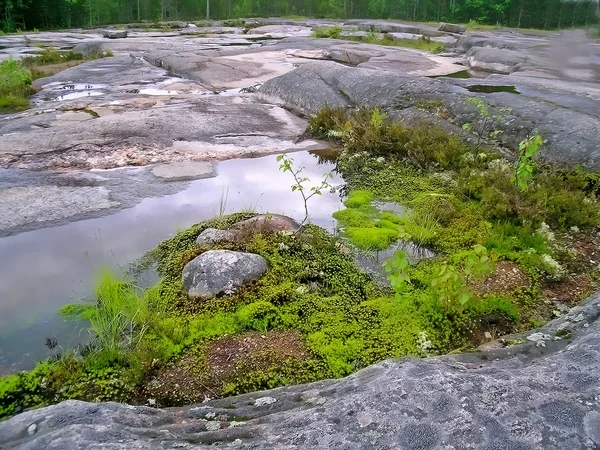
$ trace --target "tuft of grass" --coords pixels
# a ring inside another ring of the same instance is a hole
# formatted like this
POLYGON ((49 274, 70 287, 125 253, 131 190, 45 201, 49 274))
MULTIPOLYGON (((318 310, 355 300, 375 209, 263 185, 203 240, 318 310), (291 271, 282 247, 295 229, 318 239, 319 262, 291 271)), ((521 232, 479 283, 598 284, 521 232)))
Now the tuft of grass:
POLYGON ((316 38, 327 38, 338 39, 343 30, 342 27, 335 26, 333 27, 317 27, 315 28, 312 36, 316 38))
POLYGON ((0 96, 0 113, 6 113, 17 112, 25 110, 29 108, 29 101, 25 98, 9 95, 7 96, 0 96))
POLYGON ((70 52, 59 52, 55 47, 42 47, 36 55, 24 57, 22 60, 23 66, 28 67, 50 65, 62 63, 70 61, 83 61, 84 57, 82 54, 70 52))
POLYGON ((11 57, 0 63, 0 112, 14 112, 29 108, 29 103, 26 98, 34 92, 31 87, 32 79, 30 72, 26 69, 20 61, 16 60, 11 57))
POLYGON ((72 305, 66 306, 61 309, 62 314, 71 315, 79 313, 90 322, 90 328, 93 332, 99 348, 107 352, 116 353, 135 348, 153 322, 158 314, 164 309, 160 302, 157 289, 142 290, 129 281, 120 278, 113 272, 105 267, 95 275, 93 291, 97 302, 92 307, 72 305))
POLYGON ((397 39, 386 33, 382 35, 378 32, 370 32, 365 36, 352 36, 340 37, 341 28, 340 33, 332 33, 327 29, 313 32, 313 37, 320 38, 339 38, 347 40, 369 44, 409 48, 423 51, 435 54, 440 53, 445 49, 445 44, 435 41, 424 35, 416 39, 397 39), (334 34, 334 36, 329 35, 334 34))

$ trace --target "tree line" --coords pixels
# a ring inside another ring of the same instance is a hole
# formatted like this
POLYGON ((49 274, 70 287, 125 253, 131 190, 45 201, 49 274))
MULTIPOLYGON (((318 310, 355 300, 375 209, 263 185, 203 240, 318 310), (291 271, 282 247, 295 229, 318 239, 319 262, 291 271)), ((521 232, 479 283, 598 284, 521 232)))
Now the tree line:
POLYGON ((219 19, 246 17, 301 16, 324 18, 363 18, 396 19, 418 21, 442 21, 466 23, 472 20, 484 24, 546 29, 553 29, 592 25, 598 22, 599 13, 598 0, 0 0, 0 29, 5 31, 83 27, 94 27, 108 24, 173 20, 192 20, 204 18, 219 19))

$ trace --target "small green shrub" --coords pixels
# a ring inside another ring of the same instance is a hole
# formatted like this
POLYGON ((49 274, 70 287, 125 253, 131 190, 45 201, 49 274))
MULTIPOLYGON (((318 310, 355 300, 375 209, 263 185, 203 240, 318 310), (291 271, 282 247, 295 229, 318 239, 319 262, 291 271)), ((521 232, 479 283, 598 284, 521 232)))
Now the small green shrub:
POLYGON ((346 122, 346 112, 341 108, 335 108, 327 106, 319 109, 315 115, 310 117, 308 123, 308 129, 311 135, 319 139, 336 138, 335 134, 341 129, 346 122))
POLYGON ((342 27, 335 26, 333 27, 317 27, 314 29, 313 36, 315 38, 327 38, 338 39, 343 30, 342 27))

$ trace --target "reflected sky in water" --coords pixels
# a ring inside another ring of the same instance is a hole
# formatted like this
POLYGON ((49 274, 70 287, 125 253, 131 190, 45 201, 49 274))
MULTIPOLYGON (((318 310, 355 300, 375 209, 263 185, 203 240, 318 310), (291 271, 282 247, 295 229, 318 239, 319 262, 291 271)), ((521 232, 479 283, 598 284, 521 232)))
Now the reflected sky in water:
MULTIPOLYGON (((42 229, 0 239, 0 373, 32 368, 36 361, 45 358, 49 352, 44 345, 44 338, 55 334, 63 347, 73 346, 86 338, 88 332, 76 329, 57 315, 58 308, 67 303, 75 302, 89 295, 94 270, 106 265, 125 266, 141 256, 160 241, 193 224, 217 215, 222 196, 227 196, 226 213, 252 208, 258 213, 269 212, 287 215, 299 220, 303 218, 303 202, 300 194, 291 192, 292 177, 279 171, 275 156, 261 158, 225 161, 219 164, 217 178, 193 181, 186 190, 171 196, 146 199, 136 206, 105 217, 75 222, 62 226, 42 229)), ((309 206, 312 222, 329 229, 334 227, 333 213, 343 207, 338 194, 329 192, 311 199, 309 206)), ((316 183, 333 167, 329 164, 319 166, 317 157, 305 152, 291 154, 298 166, 306 166, 304 174, 316 183)), ((343 181, 336 176, 332 181, 333 185, 340 185, 343 181)))

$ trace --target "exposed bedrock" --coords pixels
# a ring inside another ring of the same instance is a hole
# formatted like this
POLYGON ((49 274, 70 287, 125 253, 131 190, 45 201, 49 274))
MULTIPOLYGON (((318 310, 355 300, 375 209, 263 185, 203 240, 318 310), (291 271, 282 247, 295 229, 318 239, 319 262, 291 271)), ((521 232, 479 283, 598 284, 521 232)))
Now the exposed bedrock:
MULTIPOLYGON (((497 78, 482 81, 445 79, 434 79, 389 72, 349 67, 332 62, 315 62, 268 81, 260 88, 259 94, 264 99, 304 113, 314 113, 324 105, 341 107, 374 106, 381 107, 400 118, 417 116, 428 118, 418 107, 424 100, 440 102, 448 118, 457 125, 482 120, 476 108, 467 104, 466 99, 470 96, 480 96, 490 107, 490 115, 502 115, 502 120, 494 121, 494 126, 503 131, 499 138, 503 144, 515 149, 519 141, 531 134, 540 133, 548 143, 541 155, 543 159, 558 166, 581 164, 592 170, 600 170, 600 144, 597 138, 600 132, 600 90, 596 85, 587 91, 580 85, 569 86, 567 82, 544 80, 545 88, 540 81, 522 77, 509 78, 516 92, 494 92, 502 80, 497 78), (481 92, 480 84, 489 85, 491 93, 481 92), (472 93, 467 89, 475 87, 478 92, 472 93)), ((439 114, 432 117, 437 121, 441 120, 439 114)))

